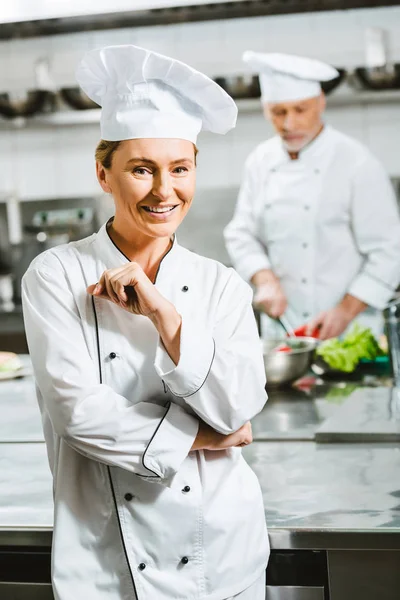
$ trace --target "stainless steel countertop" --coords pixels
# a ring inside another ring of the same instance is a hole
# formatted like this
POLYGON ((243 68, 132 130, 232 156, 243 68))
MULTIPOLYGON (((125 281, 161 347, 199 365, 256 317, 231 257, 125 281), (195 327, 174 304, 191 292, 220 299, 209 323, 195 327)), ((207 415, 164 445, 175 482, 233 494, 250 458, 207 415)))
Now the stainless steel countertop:
MULTIPOLYGON (((261 484, 272 548, 400 548, 400 446, 395 444, 317 444, 312 441, 313 432, 328 417, 336 412, 346 399, 331 392, 331 399, 326 397, 332 386, 321 386, 305 393, 291 390, 274 392, 263 413, 253 420, 256 437, 261 432, 267 441, 257 441, 244 450, 245 457, 258 476, 261 484), (298 441, 300 435, 307 435, 298 441)), ((0 545, 12 544, 50 545, 52 526, 52 484, 34 391, 33 379, 28 377, 14 382, 0 382, 0 406, 2 410, 2 420, 0 424, 0 545)))
MULTIPOLYGON (((364 375, 360 380, 349 379, 333 379, 325 381, 316 377, 306 377, 296 388, 272 388, 268 390, 269 399, 265 408, 252 422, 254 439, 258 441, 280 441, 284 440, 297 441, 311 441, 315 439, 316 433, 326 421, 333 419, 342 409, 348 398, 358 390, 361 395, 364 388, 369 391, 376 388, 383 390, 387 387, 389 395, 390 378, 386 376, 380 376, 364 375)), ((365 428, 369 425, 367 417, 365 419, 365 428)))

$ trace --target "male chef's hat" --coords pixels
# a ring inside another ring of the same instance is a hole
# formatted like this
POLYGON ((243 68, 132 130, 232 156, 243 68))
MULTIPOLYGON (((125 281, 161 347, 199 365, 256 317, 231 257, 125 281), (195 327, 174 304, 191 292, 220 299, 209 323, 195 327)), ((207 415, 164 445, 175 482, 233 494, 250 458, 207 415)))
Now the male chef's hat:
POLYGON ((102 140, 115 141, 140 138, 175 138, 188 140, 194 143, 201 129, 223 134, 235 126, 237 115, 237 108, 231 97, 211 79, 182 62, 133 45, 107 47, 91 51, 86 54, 78 67, 76 76, 80 86, 90 98, 102 107, 100 123, 102 140))
POLYGON ((321 91, 320 82, 332 80, 339 75, 338 71, 333 67, 318 60, 279 53, 261 53, 246 51, 243 55, 243 61, 259 74, 261 90, 261 98, 263 102, 274 103, 302 100, 320 95, 321 91))

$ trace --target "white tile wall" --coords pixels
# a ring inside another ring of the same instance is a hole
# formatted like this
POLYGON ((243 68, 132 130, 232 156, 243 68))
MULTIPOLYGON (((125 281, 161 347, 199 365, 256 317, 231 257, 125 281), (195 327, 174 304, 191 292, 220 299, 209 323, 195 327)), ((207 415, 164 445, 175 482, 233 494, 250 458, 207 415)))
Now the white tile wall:
MULTIPOLYGON (((79 59, 86 50, 109 44, 135 43, 186 61, 212 76, 242 72, 241 55, 245 49, 289 52, 318 57, 338 66, 356 66, 364 62, 364 31, 367 26, 379 26, 387 29, 390 58, 400 60, 400 7, 352 10, 184 24, 80 33, 0 42, 1 90, 17 90, 34 85, 33 64, 39 58, 47 57, 51 64, 54 80, 58 86, 75 85, 74 72, 79 59)), ((39 130, 0 131, 0 161, 2 172, 0 191, 13 188, 25 199, 55 196, 65 197, 97 194, 99 190, 94 174, 93 153, 100 134, 97 125, 39 130)), ((208 189, 238 186, 244 160, 257 143, 271 135, 271 129, 259 111, 240 114, 236 130, 223 137, 204 134, 199 141, 198 189, 208 189)), ((400 176, 400 157, 398 151, 398 141, 400 134, 400 105, 353 106, 328 108, 327 121, 370 146, 383 162, 392 176, 400 176)))

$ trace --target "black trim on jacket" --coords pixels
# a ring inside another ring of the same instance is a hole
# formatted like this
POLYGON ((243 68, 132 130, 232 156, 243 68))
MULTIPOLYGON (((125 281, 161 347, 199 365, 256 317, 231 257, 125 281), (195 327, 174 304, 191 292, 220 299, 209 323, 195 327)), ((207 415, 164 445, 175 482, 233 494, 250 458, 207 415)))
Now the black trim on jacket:
MULTIPOLYGON (((135 583, 132 571, 130 566, 126 547, 121 525, 115 493, 114 487, 112 479, 110 467, 108 465, 106 466, 109 479, 110 487, 112 494, 115 511, 117 519, 118 526, 120 534, 121 542, 132 583, 134 592, 137 600, 139 600, 135 583)), ((92 296, 92 303, 95 321, 96 335, 96 339, 98 359, 99 373, 99 379, 101 385, 103 381, 100 351, 99 330, 97 314, 94 296, 92 296)))

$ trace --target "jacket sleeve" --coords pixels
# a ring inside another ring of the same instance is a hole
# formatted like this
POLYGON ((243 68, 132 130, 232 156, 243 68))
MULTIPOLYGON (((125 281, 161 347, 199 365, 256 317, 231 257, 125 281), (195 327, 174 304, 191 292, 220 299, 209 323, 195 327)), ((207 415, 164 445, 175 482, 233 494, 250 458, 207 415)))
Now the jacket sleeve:
POLYGON ((374 157, 370 157, 357 168, 353 182, 352 225, 356 242, 359 250, 365 259, 361 270, 353 281, 348 292, 374 308, 383 309, 392 296, 400 280, 400 218, 395 196, 390 181, 379 162, 374 157))
POLYGON ((190 451, 198 429, 198 420, 173 403, 168 406, 147 402, 132 403, 105 384, 99 382, 98 357, 91 357, 74 297, 62 272, 47 268, 31 269, 24 276, 22 284, 23 309, 26 333, 36 381, 44 405, 42 409, 48 413, 55 432, 77 451, 90 458, 109 465, 121 467, 138 475, 161 481, 174 475, 190 451))
POLYGON ((155 363, 156 370, 175 396, 183 397, 185 401, 199 417, 217 431, 226 435, 237 430, 261 411, 267 399, 265 388, 265 371, 263 362, 262 349, 251 304, 252 291, 233 271, 219 302, 216 321, 212 331, 208 331, 200 324, 183 319, 181 334, 181 351, 179 363, 176 367, 160 342, 157 351, 155 363))
POLYGON ((244 280, 249 282, 255 273, 264 269, 270 269, 271 265, 267 255, 267 250, 257 236, 257 226, 259 215, 257 209, 257 201, 260 191, 260 185, 255 177, 260 170, 255 163, 252 154, 246 162, 243 178, 239 193, 235 211, 232 221, 228 224, 224 231, 225 244, 233 265, 244 280))

